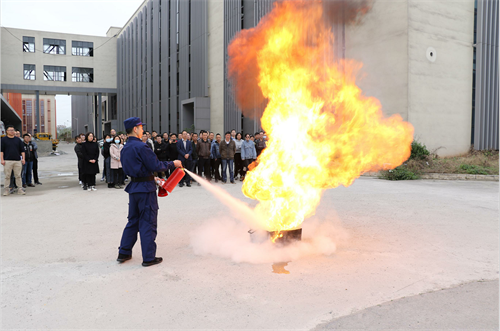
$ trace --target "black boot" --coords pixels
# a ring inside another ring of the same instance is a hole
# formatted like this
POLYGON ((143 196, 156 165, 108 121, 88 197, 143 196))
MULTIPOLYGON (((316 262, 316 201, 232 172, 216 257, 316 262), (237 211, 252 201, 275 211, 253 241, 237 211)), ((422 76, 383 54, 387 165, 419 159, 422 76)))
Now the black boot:
POLYGON ((118 262, 122 263, 126 261, 131 259, 132 257, 132 255, 128 255, 119 253, 117 260, 118 262))
POLYGON ((142 266, 146 267, 158 264, 162 262, 164 260, 160 257, 156 257, 153 261, 149 261, 149 262, 144 261, 142 264, 142 266))

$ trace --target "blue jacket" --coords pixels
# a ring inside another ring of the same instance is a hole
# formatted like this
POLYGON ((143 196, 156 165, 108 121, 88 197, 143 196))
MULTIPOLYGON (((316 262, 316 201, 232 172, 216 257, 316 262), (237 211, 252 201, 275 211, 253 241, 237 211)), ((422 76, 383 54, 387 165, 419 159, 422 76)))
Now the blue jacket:
MULTIPOLYGON (((153 172, 165 172, 166 170, 175 168, 173 162, 166 161, 160 162, 154 152, 144 143, 139 139, 135 137, 129 137, 120 154, 120 159, 122 164, 122 168, 125 174, 132 177, 147 177, 153 175, 153 172)), ((147 193, 156 191, 156 183, 153 181, 141 182, 131 182, 126 186, 125 191, 128 193, 147 193)))
POLYGON ((182 139, 180 140, 178 140, 176 144, 178 153, 178 160, 184 161, 185 160, 192 160, 192 151, 193 153, 192 144, 190 140, 186 141, 186 148, 184 148, 184 144, 182 139), (187 159, 185 158, 185 154, 189 154, 189 158, 187 159))
POLYGON ((255 146, 255 143, 250 140, 247 143, 246 139, 242 144, 241 149, 241 158, 242 160, 249 159, 255 159, 257 158, 255 146))
POLYGON ((210 157, 212 159, 221 159, 220 149, 220 145, 219 144, 215 139, 212 143, 210 157))

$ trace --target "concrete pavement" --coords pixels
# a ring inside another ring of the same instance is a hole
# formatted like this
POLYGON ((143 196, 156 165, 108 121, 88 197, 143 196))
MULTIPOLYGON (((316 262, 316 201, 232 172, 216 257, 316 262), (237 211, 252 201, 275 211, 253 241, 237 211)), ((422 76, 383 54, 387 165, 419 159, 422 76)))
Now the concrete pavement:
MULTIPOLYGON (((27 189, 27 196, 1 197, 2 299, 2 329, 77 329, 270 329, 357 328, 423 328, 414 322, 411 311, 418 311, 421 320, 435 321, 423 327, 434 329, 457 328, 457 321, 464 321, 462 326, 498 330, 498 183, 469 181, 414 181, 394 182, 362 177, 350 187, 326 191, 315 216, 306 222, 325 222, 333 224, 340 234, 334 254, 318 254, 297 259, 288 264, 289 275, 273 273, 270 263, 239 263, 219 255, 196 255, 193 250, 192 233, 214 220, 228 220, 227 208, 201 187, 178 188, 166 198, 159 198, 158 256, 165 258, 162 264, 148 268, 141 267, 140 245, 135 246, 133 260, 118 265, 115 260, 122 230, 126 222, 128 196, 123 190, 108 189, 98 181, 97 192, 84 192, 78 184, 73 146, 61 144, 60 148, 69 154, 39 158, 42 186, 27 189), (363 323, 355 323, 361 314, 363 323)), ((240 184, 223 186, 231 195, 252 204, 242 193, 240 184)))

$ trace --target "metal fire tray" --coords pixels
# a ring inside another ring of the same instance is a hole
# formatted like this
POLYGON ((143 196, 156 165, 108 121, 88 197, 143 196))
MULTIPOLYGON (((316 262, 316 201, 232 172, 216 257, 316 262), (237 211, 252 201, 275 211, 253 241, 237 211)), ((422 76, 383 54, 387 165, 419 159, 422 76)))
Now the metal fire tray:
POLYGON ((299 241, 301 240, 302 232, 302 228, 298 228, 300 229, 289 230, 277 231, 268 231, 269 235, 270 238, 274 238, 276 235, 278 236, 274 242, 277 244, 281 244, 285 245, 295 241, 299 241))

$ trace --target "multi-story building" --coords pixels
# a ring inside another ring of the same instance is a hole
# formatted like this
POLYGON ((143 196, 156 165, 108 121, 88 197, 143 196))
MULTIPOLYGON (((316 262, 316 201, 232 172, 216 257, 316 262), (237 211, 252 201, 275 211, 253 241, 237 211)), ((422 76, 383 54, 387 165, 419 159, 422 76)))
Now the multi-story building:
POLYGON ((39 95, 40 125, 40 129, 37 131, 37 124, 35 116, 35 111, 36 96, 32 95, 17 93, 4 93, 3 96, 15 111, 21 120, 21 132, 34 134, 36 132, 41 132, 50 133, 53 137, 57 137, 56 104, 55 95, 39 95))
MULTIPOLYGON (((184 129, 204 129, 221 133, 231 129, 252 133, 261 128, 259 121, 244 117, 234 102, 231 86, 227 77, 228 45, 238 31, 254 27, 273 7, 274 0, 145 0, 122 28, 111 28, 106 37, 78 36, 9 29, 17 38, 12 38, 2 30, 2 90, 11 91, 23 84, 40 91, 48 89, 41 84, 32 82, 30 70, 42 67, 53 80, 51 88, 73 95, 73 134, 94 129, 98 136, 112 128, 123 131, 122 121, 129 116, 140 116, 147 125, 147 129, 162 132, 178 132, 184 129), (59 67, 72 68, 72 83, 66 79, 59 67), (42 39, 44 45, 36 61, 30 57, 42 39), (60 54, 70 42, 75 49, 71 56, 60 54)), ((441 155, 454 155, 467 152, 472 143, 476 149, 498 148, 498 1, 472 0, 459 2, 397 0, 393 1, 375 1, 372 8, 357 25, 336 24, 332 29, 336 37, 336 45, 332 45, 332 54, 337 57, 357 60, 363 63, 364 79, 359 82, 364 94, 379 99, 386 115, 398 113, 415 127, 415 137, 441 155)), ((264 107, 254 110, 257 117, 264 111, 264 107)))
MULTIPOLYGON (((43 132, 51 134, 53 138, 57 137, 56 105, 56 100, 55 95, 41 95, 39 98, 40 129, 36 132, 43 132)), ((36 99, 35 95, 28 95, 22 94, 22 107, 23 133, 29 133, 34 134, 37 124, 34 111, 35 107, 36 99)))
MULTIPOLYGON (((1 27, 1 85, 2 93, 21 93, 26 100, 25 105, 26 113, 18 116, 22 118, 34 117, 33 132, 39 132, 51 130, 56 134, 55 123, 55 102, 54 95, 59 94, 90 96, 95 96, 98 104, 105 105, 117 103, 105 102, 108 98, 116 100, 116 39, 114 35, 120 30, 116 28, 110 28, 106 37, 91 36, 19 29, 1 27)), ((78 131, 83 131, 86 125, 89 130, 95 130, 99 134, 101 125, 96 125, 100 120, 101 112, 92 112, 86 109, 84 121, 80 122, 81 127, 74 127, 78 131)), ((2 120, 16 119, 2 112, 2 120)), ((26 119, 24 123, 27 131, 31 123, 26 119)))

